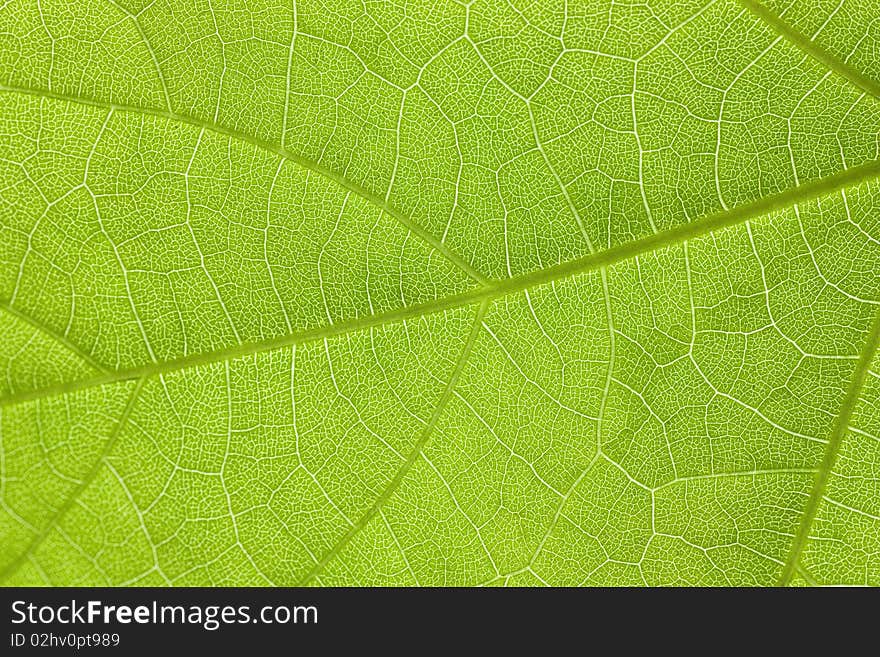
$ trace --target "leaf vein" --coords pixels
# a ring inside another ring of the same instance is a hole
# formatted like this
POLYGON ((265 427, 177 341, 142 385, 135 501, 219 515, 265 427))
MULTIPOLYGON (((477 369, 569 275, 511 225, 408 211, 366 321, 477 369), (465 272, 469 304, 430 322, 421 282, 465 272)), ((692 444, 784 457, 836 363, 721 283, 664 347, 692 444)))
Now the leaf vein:
POLYGON ((37 549, 70 510, 76 501, 95 479, 109 454, 127 425, 130 416, 146 379, 141 378, 134 387, 119 420, 112 431, 100 453, 92 466, 85 474, 80 482, 62 504, 50 518, 45 526, 16 558, 11 561, 0 573, 0 581, 4 581, 20 567, 37 549))
POLYGON ((110 102, 55 92, 43 89, 19 87, 0 83, 0 91, 15 93, 107 109, 111 111, 151 116, 187 124, 246 143, 295 163, 332 181, 348 191, 352 192, 394 219, 474 280, 482 283, 488 280, 468 262, 449 248, 440 240, 411 218, 363 186, 303 155, 295 153, 277 144, 210 120, 206 120, 172 111, 110 102))
POLYGON ((81 359, 92 368, 98 372, 106 374, 110 372, 106 367, 102 365, 88 352, 80 347, 65 335, 49 327, 45 326, 28 314, 18 309, 8 301, 0 301, 0 309, 25 323, 49 337, 73 354, 81 359))
POLYGON ((730 210, 709 215, 692 222, 576 259, 507 279, 494 280, 464 292, 378 314, 367 315, 329 325, 294 332, 262 340, 145 365, 98 376, 16 394, 0 398, 0 407, 99 385, 161 374, 218 362, 373 327, 395 323, 405 319, 416 318, 497 298, 601 268, 723 229, 740 225, 753 218, 788 208, 797 203, 816 199, 880 177, 880 160, 874 160, 736 207, 730 210))
POLYGON ((794 28, 778 15, 755 0, 736 0, 746 9, 793 45, 809 56, 863 91, 876 98, 880 99, 880 82, 870 78, 823 48, 817 43, 794 28))
POLYGON ((482 302, 477 311, 473 325, 448 381, 428 422, 402 466, 372 505, 312 569, 305 576, 299 585, 307 585, 324 570, 329 562, 333 560, 350 541, 356 536, 383 507, 392 496, 415 464, 418 458, 422 455, 432 436, 434 429, 455 389, 482 326, 482 321, 490 303, 488 299, 482 302))
POLYGON ((846 395, 841 406, 840 412, 835 420, 822 462, 818 471, 797 532, 794 538, 790 552, 779 581, 779 586, 787 586, 791 581, 798 568, 801 555, 808 541, 812 525, 824 496, 825 489, 838 455, 843 438, 847 431, 855 408, 860 398, 863 386, 867 378, 872 359, 880 346, 880 310, 877 311, 857 363, 846 395))

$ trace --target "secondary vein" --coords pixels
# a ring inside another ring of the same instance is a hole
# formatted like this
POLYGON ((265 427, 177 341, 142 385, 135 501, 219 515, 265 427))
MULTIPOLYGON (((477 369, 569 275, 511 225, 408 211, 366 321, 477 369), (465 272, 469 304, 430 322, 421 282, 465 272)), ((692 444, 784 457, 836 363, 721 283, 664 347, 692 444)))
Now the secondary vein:
POLYGON ((112 450, 126 425, 145 381, 141 378, 135 385, 129 396, 125 407, 118 421, 93 465, 85 474, 80 482, 51 517, 44 527, 33 539, 20 554, 3 568, 0 572, 0 582, 4 581, 19 568, 28 557, 32 555, 73 506, 75 502, 94 480, 105 460, 112 450))
POLYGON ((803 52, 871 96, 880 99, 880 82, 872 79, 829 52, 805 35, 798 31, 779 16, 756 0, 736 0, 746 9, 803 52))
POLYGON ((109 370, 101 364, 89 353, 70 340, 67 336, 41 324, 32 317, 18 309, 10 303, 6 301, 0 301, 0 308, 4 311, 42 333, 65 348, 70 352, 82 360, 93 369, 102 373, 109 373, 109 370))
POLYGON ((299 584, 306 585, 321 573, 326 567, 341 551, 369 522, 392 496, 423 453, 431 438, 437 423, 454 391, 478 336, 483 319, 490 303, 488 299, 482 302, 476 313, 473 325, 446 385, 430 418, 404 463, 370 508, 359 518, 321 560, 317 562, 299 584))
POLYGON ((482 302, 588 272, 730 227, 772 212, 786 209, 797 203, 817 199, 880 176, 880 160, 868 162, 820 179, 808 182, 719 213, 592 254, 543 269, 505 279, 495 280, 461 293, 377 314, 364 316, 324 326, 302 330, 254 342, 239 344, 212 352, 204 352, 93 377, 10 395, 0 399, 0 407, 53 395, 66 393, 108 383, 151 376, 232 359, 372 327, 385 325, 482 302))
POLYGON ((246 143, 295 163, 302 167, 315 172, 362 198, 403 225, 408 230, 439 253, 455 266, 477 282, 486 282, 486 277, 432 234, 411 218, 392 206, 382 198, 359 184, 330 169, 316 161, 266 140, 221 124, 168 110, 115 103, 89 98, 74 96, 41 89, 12 86, 0 83, 0 91, 17 93, 106 109, 116 112, 137 114, 156 117, 187 124, 246 143))
POLYGON ((842 440, 848 429, 853 413, 858 402, 874 356, 880 344, 880 310, 877 311, 856 365, 854 373, 839 413, 833 425, 822 463, 816 477, 788 558, 779 581, 780 586, 788 585, 798 568, 801 555, 806 544, 829 478, 837 458, 842 440))

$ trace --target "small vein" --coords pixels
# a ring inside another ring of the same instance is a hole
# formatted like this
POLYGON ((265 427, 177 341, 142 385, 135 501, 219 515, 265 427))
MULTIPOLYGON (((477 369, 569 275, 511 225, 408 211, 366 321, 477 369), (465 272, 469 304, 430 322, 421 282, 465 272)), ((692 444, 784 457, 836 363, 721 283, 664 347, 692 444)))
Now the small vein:
POLYGON ((797 572, 804 580, 809 586, 814 587, 820 586, 819 582, 817 581, 807 569, 802 566, 797 566, 797 572))
POLYGON ((156 53, 144 31, 140 22, 139 14, 134 14, 114 0, 108 0, 108 2, 124 13, 133 23, 149 54, 159 81, 166 107, 169 112, 173 111, 169 92, 164 75, 157 57, 156 53))
POLYGON ((24 561, 30 558, 47 537, 74 505, 77 500, 95 479, 105 461, 128 423, 129 418, 145 382, 143 377, 137 382, 129 396, 128 400, 119 420, 113 429, 98 457, 92 466, 85 474, 80 482, 51 517, 45 526, 33 539, 27 546, 24 551, 9 563, 0 573, 0 582, 4 581, 20 567, 24 561))
POLYGON ((34 318, 18 309, 8 302, 0 300, 0 308, 4 311, 49 337, 73 354, 81 359, 92 368, 98 372, 106 374, 110 372, 106 367, 102 365, 89 353, 70 340, 67 336, 43 325, 34 318))

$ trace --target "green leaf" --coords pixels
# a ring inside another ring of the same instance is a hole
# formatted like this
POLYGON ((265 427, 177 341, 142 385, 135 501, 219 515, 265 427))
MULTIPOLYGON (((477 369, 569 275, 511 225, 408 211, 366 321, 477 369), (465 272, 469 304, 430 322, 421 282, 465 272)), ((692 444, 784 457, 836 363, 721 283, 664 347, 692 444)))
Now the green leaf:
POLYGON ((638 2, 323 2, 319 0, 9 0, 0 5, 0 576, 2 584, 266 584, 355 585, 880 584, 880 139, 879 14, 870 0, 638 2))

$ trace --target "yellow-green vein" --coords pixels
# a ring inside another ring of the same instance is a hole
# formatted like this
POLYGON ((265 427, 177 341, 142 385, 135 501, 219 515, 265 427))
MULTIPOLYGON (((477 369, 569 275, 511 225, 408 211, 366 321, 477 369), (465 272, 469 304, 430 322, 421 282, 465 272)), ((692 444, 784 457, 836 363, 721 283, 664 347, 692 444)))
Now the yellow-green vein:
POLYGON ((860 397, 873 358, 880 344, 880 310, 878 310, 869 331, 855 368, 853 375, 839 413, 835 419, 821 465, 817 474, 797 532, 793 541, 790 553, 783 569, 779 582, 780 586, 787 586, 798 569, 800 557, 806 544, 825 489, 838 455, 842 440, 848 429, 851 418, 860 397))
POLYGON ((0 572, 0 582, 4 581, 21 566, 28 557, 32 555, 73 506, 76 501, 97 476, 105 459, 109 455, 124 429, 137 400, 145 380, 140 378, 134 386, 119 420, 116 424, 91 468, 84 474, 80 482, 49 519, 46 524, 19 555, 9 563, 0 572))
POLYGON ((482 326, 482 321, 490 303, 488 299, 482 302, 477 311, 472 328, 444 389, 429 419, 404 463, 368 510, 355 522, 335 545, 317 562, 301 581, 300 585, 308 584, 323 571, 329 562, 333 560, 358 532, 362 530, 392 496, 428 445, 438 421, 454 391, 482 326))
POLYGON ((380 326, 489 300, 590 271, 726 228, 738 225, 756 217, 837 192, 880 176, 880 161, 872 161, 824 178, 808 182, 781 192, 637 240, 550 267, 507 279, 496 280, 465 292, 379 314, 362 317, 209 352, 205 352, 80 380, 6 396, 0 400, 2 406, 119 381, 151 376, 240 357, 376 326, 380 326))
POLYGON ((316 161, 266 140, 214 122, 167 110, 114 103, 53 92, 46 90, 11 86, 0 83, 0 91, 23 94, 48 99, 101 108, 118 112, 145 115, 192 125, 235 140, 241 141, 290 161, 306 169, 316 172, 365 200, 400 223, 414 235, 431 247, 474 280, 482 283, 487 279, 469 263, 411 218, 392 206, 378 195, 359 184, 328 168, 316 161))

